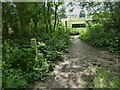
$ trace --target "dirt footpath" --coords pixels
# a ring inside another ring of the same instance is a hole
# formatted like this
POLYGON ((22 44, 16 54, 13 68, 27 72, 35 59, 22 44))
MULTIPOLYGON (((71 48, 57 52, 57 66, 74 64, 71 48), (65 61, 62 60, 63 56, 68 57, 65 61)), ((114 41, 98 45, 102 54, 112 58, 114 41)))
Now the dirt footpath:
POLYGON ((69 54, 65 55, 64 57, 64 61, 58 63, 55 67, 53 72, 51 72, 50 76, 46 79, 44 83, 42 82, 37 82, 32 86, 30 87, 34 87, 34 90, 36 90, 38 88, 92 88, 93 86, 92 84, 94 76, 96 75, 96 71, 98 67, 104 67, 112 72, 114 75, 119 76, 120 76, 120 75, 118 75, 120 71, 119 68, 120 68, 120 64, 118 60, 120 60, 120 57, 117 55, 113 55, 113 54, 106 51, 100 51, 87 44, 79 39, 79 36, 71 36, 71 40, 72 44, 70 48, 69 49, 69 54))

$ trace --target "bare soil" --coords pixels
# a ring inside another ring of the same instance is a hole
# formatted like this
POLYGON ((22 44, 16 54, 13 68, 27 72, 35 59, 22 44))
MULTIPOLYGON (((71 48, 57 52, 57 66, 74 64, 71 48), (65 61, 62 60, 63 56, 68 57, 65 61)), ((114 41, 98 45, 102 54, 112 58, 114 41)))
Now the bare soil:
POLYGON ((80 40, 78 35, 74 35, 76 36, 71 36, 71 41, 72 43, 70 49, 69 47, 69 52, 68 54, 64 56, 64 60, 62 62, 58 62, 55 66, 54 70, 53 70, 44 82, 37 82, 34 84, 29 86, 33 88, 33 90, 40 90, 37 88, 93 88, 93 84, 92 83, 95 76, 97 72, 97 68, 100 67, 104 67, 109 70, 113 75, 118 76, 120 77, 119 73, 120 71, 120 62, 119 64, 120 57, 119 55, 113 54, 107 51, 97 50, 99 49, 94 48, 91 46, 80 40))

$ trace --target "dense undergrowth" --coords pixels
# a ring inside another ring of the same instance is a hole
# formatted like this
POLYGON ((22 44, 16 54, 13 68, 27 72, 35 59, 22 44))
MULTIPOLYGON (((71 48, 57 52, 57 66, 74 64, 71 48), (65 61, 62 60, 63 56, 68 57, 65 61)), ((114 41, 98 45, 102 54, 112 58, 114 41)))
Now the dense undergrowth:
MULTIPOLYGON (((42 34, 41 34, 36 38, 37 44, 32 44, 31 45, 30 40, 26 40, 28 41, 27 44, 23 44, 22 46, 17 43, 18 40, 16 39, 13 41, 6 41, 3 45, 3 82, 3 88, 24 88, 29 84, 37 80, 44 80, 45 78, 53 68, 56 61, 61 60, 62 60, 62 55, 68 50, 66 50, 70 43, 69 38, 69 32, 66 32, 64 29, 64 27, 58 27, 56 31, 54 31, 51 35, 46 33, 42 34)), ((35 39, 34 37, 33 41, 35 39)))
POLYGON ((118 30, 113 28, 112 27, 109 31, 105 29, 103 25, 101 24, 93 24, 92 26, 87 28, 87 29, 81 31, 80 34, 80 38, 84 41, 92 45, 102 49, 107 50, 111 52, 118 52, 119 54, 120 50, 120 41, 119 43, 120 39, 120 32, 118 32, 118 30))
MULTIPOLYGON (((62 57, 63 53, 67 52, 67 47, 69 46, 70 42, 70 38, 69 37, 70 33, 64 29, 64 28, 61 24, 60 18, 60 14, 64 16, 64 8, 61 12, 58 10, 58 6, 62 5, 62 2, 50 2, 46 1, 46 3, 37 3, 39 2, 34 3, 30 3, 14 2, 12 3, 8 2, 2 3, 2 37, 2 88, 24 88, 28 86, 29 84, 38 80, 44 80, 45 78, 53 68, 55 64, 58 60, 62 60, 62 57)), ((99 13, 94 10, 91 13, 95 12, 94 15, 96 19, 91 25, 88 26, 86 30, 81 30, 80 34, 80 38, 84 41, 99 48, 102 48, 109 51, 114 52, 120 52, 120 14, 119 10, 120 8, 120 4, 118 3, 101 3, 102 7, 98 7, 100 3, 90 3, 90 6, 88 6, 89 9, 94 7, 95 8, 102 11, 99 11, 99 13)), ((105 87, 103 86, 98 86, 102 83, 98 81, 101 80, 99 77, 106 77, 107 82, 112 79, 107 80, 107 78, 111 77, 110 75, 103 71, 101 71, 101 73, 95 80, 95 87, 105 87)), ((115 82, 116 79, 111 81, 117 83, 111 86, 108 85, 108 87, 117 87, 118 83, 115 82)), ((71 35, 75 35, 79 33, 78 31, 71 31, 71 35)), ((111 84, 110 82, 107 84, 111 84)))
MULTIPOLYGON (((88 4, 88 8, 90 9, 90 8, 92 9, 93 7, 96 8, 96 11, 91 12, 90 14, 92 18, 92 20, 90 23, 88 20, 87 25, 88 25, 85 30, 81 30, 80 33, 80 39, 93 46, 97 47, 97 49, 107 50, 108 51, 114 53, 118 55, 120 52, 120 20, 120 2, 115 2, 117 3, 97 3, 91 4, 93 3, 88 4), (103 6, 100 5, 103 4, 103 6), (102 7, 99 7, 100 6, 102 7)), ((120 89, 120 84, 119 86, 120 81, 119 78, 119 74, 118 77, 115 77, 115 76, 110 73, 112 72, 107 71, 105 67, 102 67, 97 74, 93 82, 95 88, 116 88, 120 89)), ((119 65, 119 62, 118 63, 119 65)))
MULTIPOLYGON (((91 25, 91 27, 87 27, 86 29, 81 31, 80 34, 80 39, 81 39, 91 45, 96 47, 100 49, 106 50, 114 53, 120 53, 120 32, 118 32, 118 29, 112 28, 108 31, 109 30, 105 30, 107 29, 101 24, 95 24, 91 25)), ((119 82, 120 84, 120 80, 119 77, 117 77, 113 75, 108 71, 103 68, 102 67, 99 71, 98 69, 97 75, 94 79, 93 83, 95 88, 117 88, 119 89, 120 87, 119 82)))
POLYGON ((2 31, 2 88, 12 88, 16 89, 23 88, 27 87, 30 83, 33 83, 38 80, 44 80, 51 70, 53 70, 55 64, 58 60, 62 60, 63 58, 63 53, 67 52, 67 50, 66 50, 70 43, 69 38, 69 32, 64 30, 65 29, 60 20, 59 15, 60 14, 64 15, 64 10, 62 13, 60 10, 59 14, 57 13, 58 9, 58 6, 60 6, 64 3, 59 2, 53 3, 55 2, 48 2, 47 0, 46 4, 44 1, 43 3, 39 2, 32 3, 30 2, 16 2, 10 3, 12 2, 6 2, 2 3, 2 31))

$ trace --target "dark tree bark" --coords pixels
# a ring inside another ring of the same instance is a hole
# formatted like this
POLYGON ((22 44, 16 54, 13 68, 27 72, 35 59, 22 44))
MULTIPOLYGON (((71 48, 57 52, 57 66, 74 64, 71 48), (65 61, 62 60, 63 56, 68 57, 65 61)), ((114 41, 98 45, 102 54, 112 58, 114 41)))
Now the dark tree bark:
POLYGON ((37 32, 37 23, 36 19, 33 20, 34 24, 34 30, 36 34, 37 32))
POLYGON ((67 30, 67 21, 65 21, 65 22, 66 32, 67 30))
POLYGON ((43 2, 44 4, 44 19, 46 26, 46 31, 48 34, 48 26, 47 17, 46 8, 45 4, 46 6, 45 2, 43 2))
POLYGON ((58 5, 55 5, 55 20, 54 25, 54 29, 55 31, 57 20, 57 13, 58 5))
POLYGON ((47 13, 48 17, 48 21, 49 27, 50 32, 52 32, 52 28, 51 21, 51 15, 50 6, 50 2, 48 2, 47 6, 48 8, 47 13))
POLYGON ((2 37, 3 41, 8 39, 9 37, 8 26, 5 22, 3 25, 2 31, 2 35, 3 39, 2 37))

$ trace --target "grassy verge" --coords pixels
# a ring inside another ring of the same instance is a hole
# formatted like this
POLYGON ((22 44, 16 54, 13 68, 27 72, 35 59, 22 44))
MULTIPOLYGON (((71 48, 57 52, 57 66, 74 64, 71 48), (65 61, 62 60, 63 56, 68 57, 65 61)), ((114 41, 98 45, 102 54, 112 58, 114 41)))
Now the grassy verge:
POLYGON ((99 68, 97 75, 94 79, 93 84, 94 82, 94 87, 97 88, 117 88, 119 90, 120 88, 120 79, 117 77, 112 75, 110 72, 103 68, 99 68))

